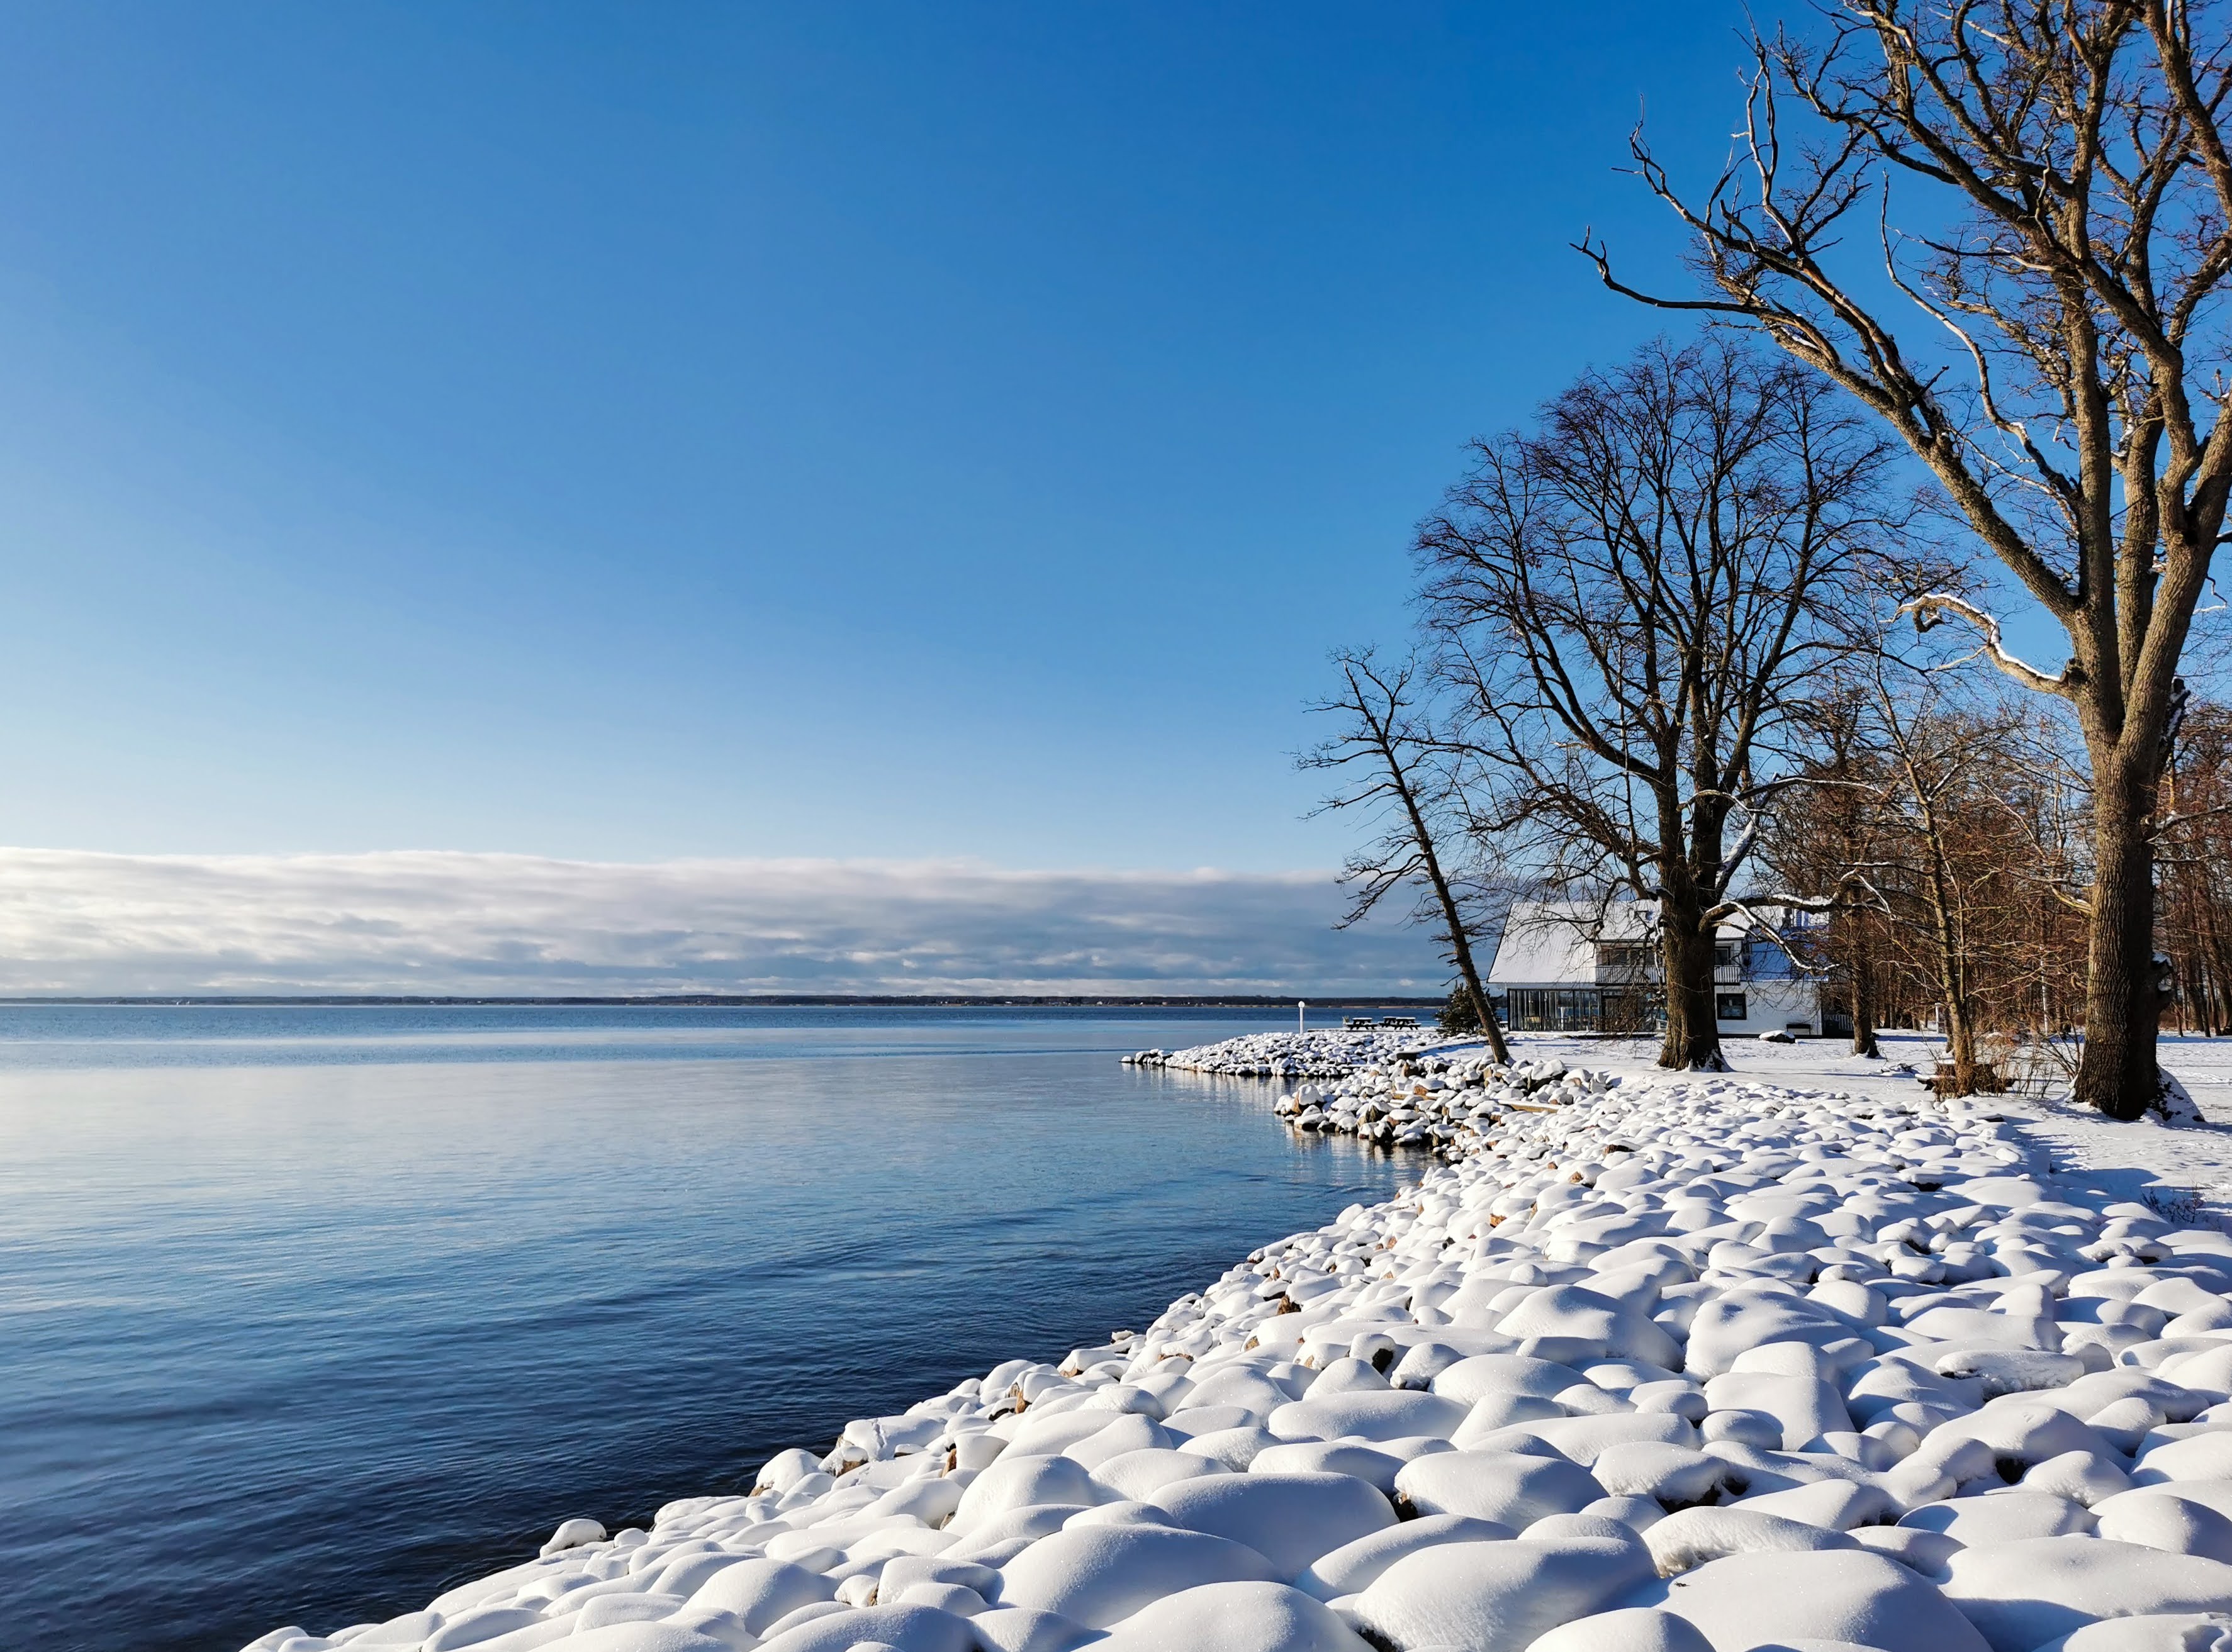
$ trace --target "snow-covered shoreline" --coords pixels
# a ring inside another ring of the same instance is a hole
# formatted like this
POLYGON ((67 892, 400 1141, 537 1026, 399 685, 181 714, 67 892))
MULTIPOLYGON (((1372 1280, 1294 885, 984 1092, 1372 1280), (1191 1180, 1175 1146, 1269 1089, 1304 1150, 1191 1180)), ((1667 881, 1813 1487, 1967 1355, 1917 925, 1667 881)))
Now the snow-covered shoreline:
POLYGON ((1478 1040, 1443 1039, 1431 1029, 1375 1027, 1368 1028, 1249 1033, 1213 1044, 1174 1051, 1149 1049, 1122 1059, 1126 1065, 1224 1077, 1286 1079, 1342 1079, 1366 1066, 1446 1049, 1475 1047, 1478 1040))
MULTIPOLYGON (((1440 1151, 1414 1188, 1261 1249, 1145 1328, 1048 1363, 1015 1358, 899 1416, 855 1421, 831 1452, 778 1454, 750 1494, 670 1502, 647 1532, 568 1521, 538 1558, 444 1593, 424 1612, 318 1636, 279 1629, 256 1652, 361 1648, 587 1652, 821 1652, 895 1647, 901 1652, 1361 1652, 1367 1647, 1503 1652, 1734 1652, 1775 1642, 1830 1652, 2122 1652, 2232 1647, 2232 1241, 2215 1223, 2175 1226, 2037 1115, 1989 1099, 1941 1105, 1911 1083, 1805 1084, 1798 1069, 1719 1078, 1607 1072, 1565 1048, 1513 1072, 1466 1049, 1334 1048, 1286 1034, 1249 1066, 1284 1063, 1288 1118, 1440 1151)), ((1158 1065, 1216 1072, 1242 1063, 1232 1052, 1179 1052, 1158 1065)))

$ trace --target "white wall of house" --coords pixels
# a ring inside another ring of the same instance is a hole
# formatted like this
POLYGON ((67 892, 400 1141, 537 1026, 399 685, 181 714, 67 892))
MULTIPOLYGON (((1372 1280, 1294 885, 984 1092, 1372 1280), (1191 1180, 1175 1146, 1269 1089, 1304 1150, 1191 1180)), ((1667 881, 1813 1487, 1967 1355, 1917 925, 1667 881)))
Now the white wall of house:
POLYGON ((1775 1030, 1788 1030, 1794 1034, 1818 1035, 1820 1029, 1818 988, 1809 980, 1751 981, 1736 987, 1720 986, 1716 995, 1742 994, 1746 1013, 1741 1020, 1721 1018, 1718 1024, 1723 1035, 1755 1034, 1775 1030))
MULTIPOLYGON (((1590 992, 1602 991, 1611 980, 1599 967, 1599 939, 1632 945, 1648 935, 1651 910, 1638 903, 1624 901, 1601 912, 1579 904, 1522 903, 1513 910, 1485 982, 1492 994, 1590 992)), ((1721 967, 1716 989, 1721 1033, 1730 1037, 1753 1036, 1773 1030, 1815 1036, 1822 1032, 1817 982, 1792 972, 1769 943, 1754 943, 1747 963, 1721 967)), ((1744 956, 1742 925, 1723 926, 1723 940, 1736 943, 1739 957, 1744 956)), ((1507 1014, 1507 1021, 1520 1031, 1530 1025, 1524 1016, 1507 1014)), ((1646 990, 1655 995, 1660 989, 1654 961, 1646 990)), ((1561 1023, 1545 1016, 1544 1026, 1556 1031, 1561 1023)))

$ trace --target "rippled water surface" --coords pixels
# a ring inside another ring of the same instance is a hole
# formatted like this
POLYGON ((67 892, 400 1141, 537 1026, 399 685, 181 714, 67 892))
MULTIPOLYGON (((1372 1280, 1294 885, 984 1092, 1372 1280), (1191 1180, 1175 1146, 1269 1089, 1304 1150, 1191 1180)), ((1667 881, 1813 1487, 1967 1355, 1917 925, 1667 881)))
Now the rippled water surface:
POLYGON ((1392 1190, 1422 1167, 1333 1138, 1292 1138, 1268 1115, 1269 1086, 1129 1070, 1115 1054, 1293 1024, 1287 1015, 1188 1011, 0 1007, 0 1513, 13 1552, 0 1643, 57 1652, 225 1652, 284 1622, 322 1631, 418 1607, 444 1585, 522 1557, 564 1516, 639 1522, 667 1498, 739 1487, 774 1449, 827 1445, 851 1416, 896 1410, 1014 1354, 1048 1357, 1146 1319, 1257 1245, 1392 1190))

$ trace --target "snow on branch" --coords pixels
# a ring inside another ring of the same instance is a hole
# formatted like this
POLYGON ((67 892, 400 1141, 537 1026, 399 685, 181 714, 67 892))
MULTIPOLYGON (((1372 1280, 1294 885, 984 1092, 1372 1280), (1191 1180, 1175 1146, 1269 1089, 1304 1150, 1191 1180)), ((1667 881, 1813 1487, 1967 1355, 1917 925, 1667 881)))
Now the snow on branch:
POLYGON ((2073 685, 2068 669, 2051 677, 2008 651, 2002 645, 2001 628, 1995 617, 1963 599, 1946 593, 1931 593, 1906 601, 1897 611, 1899 617, 1912 616, 1917 631, 1926 632, 1942 622, 1948 613, 1968 623, 1982 638, 1981 651, 2005 675, 2033 691, 2067 697, 2073 685))

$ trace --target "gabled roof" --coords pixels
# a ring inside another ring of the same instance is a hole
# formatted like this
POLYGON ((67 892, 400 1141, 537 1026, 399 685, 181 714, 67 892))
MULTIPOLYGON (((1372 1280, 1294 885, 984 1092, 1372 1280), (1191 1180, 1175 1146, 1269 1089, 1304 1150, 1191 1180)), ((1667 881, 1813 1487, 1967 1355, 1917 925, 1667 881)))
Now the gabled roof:
MULTIPOLYGON (((1595 974, 1594 941, 1598 938, 1599 908, 1593 902, 1520 902, 1510 910, 1486 984, 1502 985, 1568 981, 1579 984, 1593 982, 1595 974)), ((1639 904, 1628 901, 1604 912, 1604 938, 1617 938, 1612 931, 1633 930, 1632 938, 1640 939, 1648 932, 1650 915, 1632 911, 1639 904), (1614 917, 1622 906, 1632 910, 1625 917, 1614 917)))

